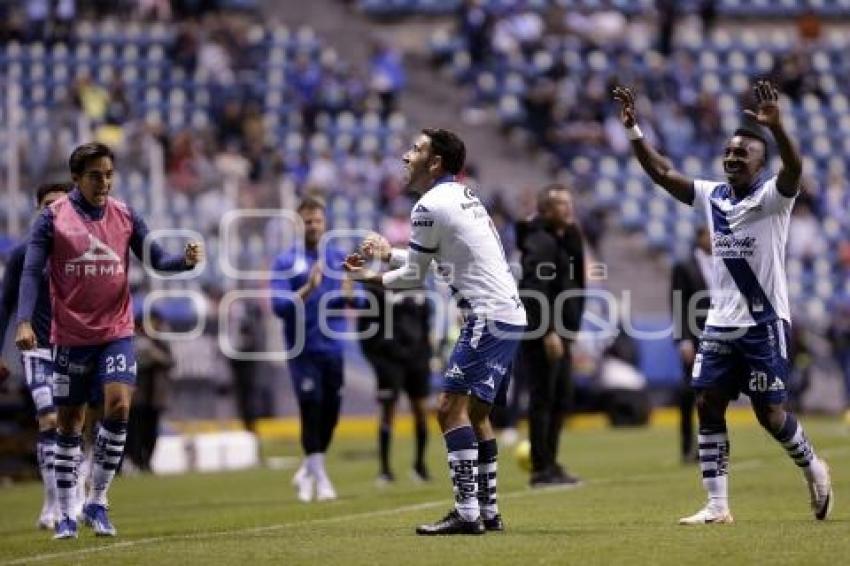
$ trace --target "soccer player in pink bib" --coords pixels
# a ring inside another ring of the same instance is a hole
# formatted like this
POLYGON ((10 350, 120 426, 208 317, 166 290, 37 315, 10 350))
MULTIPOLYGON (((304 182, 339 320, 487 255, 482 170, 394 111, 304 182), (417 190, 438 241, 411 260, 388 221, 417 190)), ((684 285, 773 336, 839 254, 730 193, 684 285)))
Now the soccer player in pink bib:
MULTIPOLYGON (((50 334, 54 362, 53 397, 58 409, 58 430, 55 454, 55 471, 59 508, 59 518, 54 539, 77 538, 77 524, 72 512, 84 415, 84 404, 93 388, 103 387, 104 417, 95 442, 91 492, 83 511, 84 521, 100 536, 114 536, 118 533, 107 516, 107 492, 123 455, 130 404, 136 377, 136 364, 133 346, 134 321, 128 281, 129 250, 142 260, 144 243, 149 231, 145 223, 128 205, 109 196, 114 178, 114 155, 108 147, 99 143, 89 143, 76 148, 68 161, 75 186, 67 196, 59 199, 42 212, 33 226, 25 259, 19 294, 16 345, 25 352, 37 346, 32 324, 39 279, 45 270, 48 276, 53 317, 50 334)), ((175 272, 190 270, 203 260, 203 249, 200 243, 188 243, 183 257, 166 254, 156 242, 150 242, 149 257, 152 267, 158 271, 175 272)))

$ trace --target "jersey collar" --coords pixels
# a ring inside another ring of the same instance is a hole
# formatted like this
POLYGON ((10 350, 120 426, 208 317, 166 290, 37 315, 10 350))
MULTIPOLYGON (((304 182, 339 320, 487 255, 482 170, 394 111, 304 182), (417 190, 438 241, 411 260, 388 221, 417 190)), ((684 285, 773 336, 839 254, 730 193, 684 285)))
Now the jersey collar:
POLYGON ((442 176, 435 180, 431 187, 432 188, 436 187, 436 186, 444 183, 453 182, 456 180, 455 176, 451 174, 447 174, 442 176))

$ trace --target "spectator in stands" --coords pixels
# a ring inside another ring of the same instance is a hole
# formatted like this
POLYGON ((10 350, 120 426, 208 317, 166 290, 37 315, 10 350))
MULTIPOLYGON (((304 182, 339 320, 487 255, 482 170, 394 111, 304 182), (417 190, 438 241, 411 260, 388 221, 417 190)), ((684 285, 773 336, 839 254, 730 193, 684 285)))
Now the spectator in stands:
POLYGON ((717 17, 717 0, 700 0, 698 11, 700 19, 702 23, 702 29, 703 37, 708 38, 716 23, 717 17))
POLYGON ((581 321, 584 307, 584 296, 568 297, 559 311, 554 309, 562 293, 580 291, 585 288, 585 270, 583 240, 574 212, 572 197, 568 188, 562 185, 549 185, 538 194, 538 216, 517 224, 517 242, 522 255, 522 276, 519 285, 529 322, 528 327, 531 332, 540 329, 545 333, 540 337, 522 341, 518 371, 524 371, 529 391, 529 428, 532 456, 531 487, 542 487, 555 484, 577 484, 580 480, 566 471, 557 461, 557 456, 563 419, 571 393, 570 347, 581 321))
POLYGON ((698 457, 693 425, 695 413, 695 394, 691 386, 691 375, 697 350, 699 337, 705 325, 707 311, 710 305, 710 297, 708 291, 711 280, 711 241, 707 226, 700 226, 696 231, 693 249, 689 255, 675 262, 672 269, 671 294, 671 302, 674 325, 674 336, 682 361, 682 383, 679 390, 680 432, 680 456, 683 463, 696 462, 698 457))
POLYGON ((297 55, 293 65, 287 71, 287 80, 293 89, 294 101, 301 110, 302 118, 302 125, 305 135, 311 135, 316 129, 315 119, 319 110, 318 100, 320 100, 319 91, 322 80, 322 74, 320 68, 311 59, 309 53, 302 52, 297 55))
POLYGON ((173 62, 184 70, 188 74, 193 75, 198 61, 199 44, 197 28, 193 22, 185 22, 181 26, 172 43, 168 50, 169 56, 173 62))
POLYGON ((234 81, 235 77, 233 69, 232 57, 222 40, 220 33, 209 33, 209 36, 203 40, 198 51, 197 63, 200 73, 208 77, 214 83, 221 85, 231 85, 234 81))
POLYGON ((656 0, 656 10, 658 14, 658 51, 667 58, 673 53, 673 43, 676 24, 679 14, 678 0, 656 0))
POLYGON ((26 41, 31 42, 40 41, 44 41, 47 37, 50 13, 50 0, 26 0, 25 6, 26 22, 26 41))
POLYGON ((167 407, 169 395, 170 371, 174 365, 174 360, 169 343, 150 334, 151 329, 154 333, 166 330, 165 322, 159 313, 154 310, 149 317, 150 328, 146 327, 144 318, 140 312, 136 319, 136 336, 135 343, 137 367, 137 382, 133 395, 127 433, 127 454, 135 467, 144 472, 151 471, 150 465, 159 432, 160 417, 167 407))
POLYGON ((94 82, 90 74, 86 72, 78 79, 72 88, 74 102, 76 107, 84 112, 88 119, 98 123, 102 121, 105 116, 109 101, 109 93, 101 86, 94 82))
POLYGON ((369 62, 370 68, 370 88, 379 95, 381 103, 380 115, 385 118, 397 109, 397 99, 400 92, 404 89, 406 82, 406 76, 402 61, 401 54, 385 41, 378 39, 373 42, 371 58, 369 62))
POLYGON ((459 32, 466 42, 472 65, 479 66, 489 58, 492 48, 492 34, 494 22, 493 15, 485 6, 483 0, 464 0, 458 10, 458 28, 459 32))
POLYGON ((526 0, 518 0, 514 5, 507 8, 505 15, 496 22, 493 35, 493 46, 495 51, 506 56, 513 54, 522 54, 529 55, 533 53, 540 47, 545 28, 542 16, 531 8, 526 0))
POLYGON ((818 75, 811 67, 809 58, 801 52, 797 51, 786 55, 779 60, 772 74, 772 80, 777 83, 781 91, 789 96, 795 103, 799 103, 805 94, 813 94, 822 98, 823 93, 818 83, 818 75))
POLYGON ((802 12, 796 21, 798 36, 804 47, 809 47, 818 42, 822 35, 822 23, 820 17, 813 9, 809 7, 802 12))

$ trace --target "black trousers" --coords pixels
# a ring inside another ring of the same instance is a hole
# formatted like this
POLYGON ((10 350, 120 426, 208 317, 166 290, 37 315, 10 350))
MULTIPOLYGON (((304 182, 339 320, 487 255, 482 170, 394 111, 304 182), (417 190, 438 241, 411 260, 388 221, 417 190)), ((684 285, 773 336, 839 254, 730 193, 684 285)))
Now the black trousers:
POLYGON ((137 468, 144 471, 150 471, 150 463, 155 447, 158 436, 158 428, 161 411, 149 405, 133 405, 131 409, 128 424, 126 444, 126 453, 137 468))
POLYGON ((686 364, 683 368, 684 373, 682 386, 680 388, 678 397, 680 417, 680 454, 683 459, 688 459, 696 454, 695 446, 694 427, 694 423, 696 400, 696 396, 691 384, 691 376, 692 366, 686 364))
POLYGON ((561 431, 564 417, 572 395, 570 367, 569 344, 565 346, 566 354, 564 358, 554 363, 548 361, 543 345, 543 340, 524 340, 521 350, 521 362, 528 388, 529 400, 528 415, 532 462, 532 472, 543 472, 556 464, 561 431))
POLYGON ((257 387, 258 363, 254 361, 232 360, 231 365, 237 405, 237 411, 245 429, 253 432, 258 415, 258 394, 257 387))

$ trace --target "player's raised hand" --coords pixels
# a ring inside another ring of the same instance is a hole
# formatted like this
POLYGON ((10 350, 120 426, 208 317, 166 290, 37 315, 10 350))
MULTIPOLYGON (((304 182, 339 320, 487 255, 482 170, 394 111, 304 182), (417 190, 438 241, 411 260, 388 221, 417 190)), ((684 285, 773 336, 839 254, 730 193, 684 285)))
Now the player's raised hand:
POLYGON ((620 114, 620 118, 623 124, 627 128, 632 128, 636 123, 636 113, 634 93, 631 88, 618 85, 614 87, 612 94, 614 99, 621 104, 620 114))
POLYGON ((201 242, 192 241, 186 244, 184 259, 187 265, 194 267, 203 261, 205 256, 204 246, 201 242))
POLYGON ((744 112, 759 123, 768 127, 772 127, 780 125, 781 119, 780 110, 778 101, 779 95, 777 90, 769 80, 758 80, 753 89, 757 105, 757 113, 747 109, 744 112))
POLYGON ((15 343, 18 348, 23 351, 35 349, 36 347, 36 336, 29 321, 23 321, 18 325, 16 333, 15 343))
POLYGON ((359 248, 359 253, 364 259, 369 260, 376 257, 384 261, 389 261, 391 254, 391 247, 387 239, 375 232, 370 232, 364 239, 359 248))

